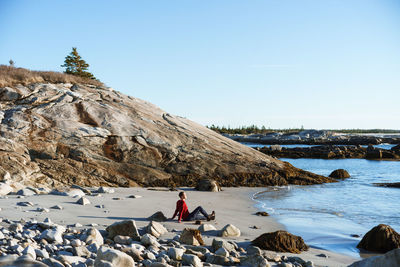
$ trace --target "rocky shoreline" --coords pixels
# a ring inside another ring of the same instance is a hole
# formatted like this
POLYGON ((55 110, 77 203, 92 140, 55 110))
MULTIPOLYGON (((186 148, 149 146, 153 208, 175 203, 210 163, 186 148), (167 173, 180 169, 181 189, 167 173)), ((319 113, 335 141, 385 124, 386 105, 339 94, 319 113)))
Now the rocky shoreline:
POLYGON ((357 134, 346 134, 323 130, 306 130, 296 133, 287 133, 277 132, 265 134, 239 135, 234 135, 224 134, 224 136, 241 143, 250 143, 272 145, 289 145, 293 144, 316 145, 375 145, 387 143, 388 144, 400 144, 400 134, 357 134))
POLYGON ((266 146, 261 148, 255 148, 259 151, 268 155, 273 156, 279 158, 306 158, 329 159, 335 159, 358 158, 376 160, 400 160, 400 146, 396 146, 389 150, 387 149, 376 148, 371 145, 367 147, 363 147, 360 145, 355 146, 349 145, 351 146, 328 145, 308 147, 298 147, 290 148, 282 147, 279 145, 274 145, 270 146, 266 146))
POLYGON ((176 223, 165 218, 173 212, 177 195, 176 191, 138 189, 106 188, 73 188, 60 191, 52 191, 45 188, 26 187, 3 196, 0 206, 3 219, 0 223, 0 233, 3 237, 0 243, 0 265, 27 266, 55 266, 60 267, 111 266, 118 267, 141 266, 151 267, 186 266, 282 266, 290 267, 299 266, 305 267, 316 266, 347 266, 356 259, 309 247, 300 238, 279 230, 280 226, 269 217, 256 216, 253 206, 248 196, 251 191, 245 188, 228 188, 218 192, 197 192, 186 189, 189 199, 189 207, 200 203, 206 210, 215 209, 218 216, 215 221, 203 221, 200 225, 193 222, 176 223), (251 216, 251 221, 242 219, 251 216))

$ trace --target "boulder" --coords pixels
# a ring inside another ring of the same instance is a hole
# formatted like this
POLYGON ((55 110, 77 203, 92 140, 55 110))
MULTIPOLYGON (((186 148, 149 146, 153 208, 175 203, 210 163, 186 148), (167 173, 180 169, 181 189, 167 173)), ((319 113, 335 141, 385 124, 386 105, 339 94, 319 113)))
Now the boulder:
POLYGON ((68 266, 68 265, 71 266, 71 265, 74 266, 81 264, 81 265, 85 263, 87 259, 82 257, 77 256, 63 255, 59 255, 57 259, 65 265, 68 266))
POLYGON ((226 266, 232 266, 231 262, 228 257, 225 257, 220 255, 216 255, 209 253, 208 253, 204 256, 206 256, 206 262, 212 264, 226 266))
POLYGON ((160 222, 164 222, 168 220, 168 218, 160 211, 159 211, 155 213, 148 218, 148 220, 153 221, 160 222))
POLYGON ((217 230, 213 225, 209 224, 203 224, 199 226, 198 229, 199 231, 203 233, 204 232, 211 231, 215 231, 217 230))
POLYGON ((43 234, 40 235, 40 239, 44 239, 49 242, 53 242, 61 244, 63 241, 62 235, 65 231, 65 228, 63 227, 56 227, 52 229, 47 229, 41 233, 43 234))
POLYGON ((141 254, 140 250, 132 247, 124 247, 120 250, 123 252, 127 254, 133 258, 135 260, 133 261, 139 262, 143 260, 144 259, 141 255, 141 254))
POLYGON ((83 197, 81 197, 81 199, 80 197, 76 203, 82 205, 89 205, 90 203, 90 202, 87 198, 83 197))
POLYGON ((259 267, 269 267, 271 266, 268 262, 263 256, 255 254, 242 258, 240 261, 240 266, 259 267))
POLYGON ((115 192, 116 191, 112 188, 106 187, 101 186, 103 187, 101 187, 96 191, 99 193, 104 193, 111 194, 115 192))
POLYGON ((200 231, 196 229, 192 229, 186 228, 181 233, 179 241, 184 244, 197 246, 200 245, 204 246, 204 242, 201 235, 200 231))
POLYGON ((22 232, 23 230, 23 225, 20 223, 14 223, 9 226, 9 230, 13 232, 22 232))
POLYGON ((91 256, 91 252, 85 247, 87 246, 81 246, 77 247, 73 247, 72 252, 73 250, 73 254, 79 257, 84 257, 86 258, 91 256))
POLYGON ((248 255, 252 255, 254 254, 261 255, 262 253, 261 249, 255 246, 248 246, 246 250, 247 254, 248 255))
POLYGON ((113 240, 114 240, 115 243, 124 245, 128 245, 132 243, 132 238, 128 236, 124 236, 118 235, 116 236, 115 236, 113 240))
POLYGON ((108 233, 108 238, 113 239, 116 235, 129 236, 135 238, 140 237, 139 233, 134 220, 126 220, 124 221, 116 222, 106 228, 106 230, 108 233))
POLYGON ((28 188, 23 188, 25 189, 21 189, 15 194, 22 196, 32 196, 36 194, 37 193, 32 190, 28 188))
POLYGON ((28 256, 34 260, 35 260, 37 255, 36 254, 34 247, 30 245, 28 245, 22 252, 23 255, 27 255, 28 256))
POLYGON ((394 249, 381 256, 376 256, 367 258, 360 261, 355 262, 352 264, 348 266, 350 267, 381 267, 400 266, 400 248, 396 249, 394 249))
POLYGON ((167 252, 169 257, 174 260, 178 260, 178 261, 182 260, 182 257, 185 251, 184 249, 171 247, 172 248, 169 248, 167 252))
POLYGON ((215 255, 219 255, 225 257, 229 257, 229 250, 228 252, 225 248, 221 247, 215 251, 215 255))
POLYGON ((203 264, 201 260, 195 255, 188 254, 184 254, 182 257, 182 261, 183 265, 187 265, 195 267, 203 267, 203 264))
POLYGON ((95 228, 90 228, 92 229, 88 229, 86 232, 82 237, 82 241, 83 241, 88 245, 95 243, 99 246, 103 245, 104 244, 104 240, 100 232, 95 228))
POLYGON ((195 252, 200 252, 201 254, 205 254, 211 252, 205 247, 201 246, 185 245, 184 247, 188 250, 197 251, 195 252))
POLYGON ((5 183, 0 183, 0 196, 4 196, 10 193, 11 192, 13 192, 13 188, 7 184, 5 183))
POLYGON ((342 179, 349 178, 350 176, 350 175, 346 170, 342 169, 337 169, 330 173, 329 177, 338 179, 342 179))
POLYGON ((44 249, 35 249, 35 252, 37 257, 42 257, 40 258, 46 259, 50 257, 49 253, 44 249))
POLYGON ((19 267, 47 267, 49 266, 45 264, 35 260, 28 257, 23 257, 25 256, 19 257, 15 255, 7 255, 9 256, 4 256, 0 257, 0 266, 19 267))
POLYGON ((65 192, 60 193, 65 196, 76 197, 81 197, 85 196, 85 194, 81 189, 73 188, 75 189, 71 189, 65 192))
POLYGON ((223 248, 230 252, 235 250, 235 245, 225 240, 218 238, 214 238, 212 242, 212 247, 214 251, 216 251, 220 248, 223 248))
POLYGON ((31 207, 34 205, 32 202, 24 201, 22 202, 17 202, 17 204, 18 206, 31 207))
POLYGON ((240 230, 235 226, 231 224, 226 224, 222 229, 219 234, 222 237, 239 237, 241 234, 240 230))
POLYGON ((271 145, 270 147, 271 151, 281 151, 282 150, 282 146, 278 145, 271 145))
POLYGON ((366 159, 382 159, 382 150, 377 148, 375 148, 371 145, 369 145, 366 152, 366 159))
POLYGON ((46 266, 57 267, 64 267, 65 265, 61 263, 61 262, 57 260, 52 258, 47 258, 49 259, 44 259, 42 262, 46 264, 46 266))
POLYGON ((201 191, 206 191, 217 192, 221 191, 221 189, 217 182, 215 180, 209 179, 203 179, 199 180, 196 186, 196 190, 201 191))
POLYGON ((97 266, 101 266, 102 261, 108 262, 114 267, 134 267, 135 265, 134 259, 125 253, 118 250, 113 249, 105 247, 102 247, 98 250, 97 255, 94 264, 95 267, 97 266))
POLYGON ((400 247, 400 235, 392 228, 389 225, 381 224, 376 226, 369 231, 364 236, 357 246, 359 248, 374 252, 385 253, 389 251, 400 247))
POLYGON ((258 237, 254 240, 252 242, 253 245, 265 250, 268 250, 280 252, 301 253, 301 251, 304 251, 308 250, 308 246, 304 242, 302 238, 289 233, 285 231, 280 230, 275 232, 265 233, 258 237))
POLYGON ((150 246, 159 247, 160 245, 157 240, 153 235, 147 234, 145 234, 141 237, 140 242, 145 246, 150 246))
POLYGON ((168 233, 168 230, 161 224, 157 222, 153 221, 151 221, 146 228, 147 233, 148 233, 158 238, 162 235, 168 233))

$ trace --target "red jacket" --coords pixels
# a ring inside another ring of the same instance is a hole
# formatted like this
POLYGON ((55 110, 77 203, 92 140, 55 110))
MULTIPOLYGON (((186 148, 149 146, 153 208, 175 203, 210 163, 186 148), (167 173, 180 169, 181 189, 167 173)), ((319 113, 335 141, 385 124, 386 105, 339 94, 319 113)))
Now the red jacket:
POLYGON ((189 213, 188 208, 184 200, 178 200, 176 205, 176 209, 173 216, 174 218, 178 213, 178 219, 179 223, 182 219, 184 220, 188 217, 189 213))

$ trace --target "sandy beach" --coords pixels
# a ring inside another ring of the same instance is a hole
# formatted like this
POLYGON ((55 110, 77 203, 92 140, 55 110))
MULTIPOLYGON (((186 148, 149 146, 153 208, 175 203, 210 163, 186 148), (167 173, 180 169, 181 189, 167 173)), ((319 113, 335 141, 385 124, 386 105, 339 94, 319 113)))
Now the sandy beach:
MULTIPOLYGON (((114 222, 124 220, 135 220, 138 227, 145 227, 149 222, 148 217, 158 211, 162 211, 168 218, 172 216, 178 196, 178 191, 166 191, 166 189, 153 190, 136 188, 116 188, 114 193, 106 193, 99 196, 85 196, 92 203, 84 206, 76 204, 77 198, 47 194, 28 196, 21 198, 15 195, 10 195, 1 199, 0 204, 2 218, 17 221, 22 219, 26 221, 31 220, 43 221, 46 217, 57 224, 66 225, 73 225, 80 222, 83 226, 79 228, 87 228, 92 225, 99 229, 103 229, 114 222), (28 201, 34 204, 30 207, 23 207, 16 204, 24 201, 28 201), (47 208, 50 212, 38 212, 36 208, 47 208), (63 210, 51 209, 54 205, 61 205, 63 210), (138 198, 130 198, 131 195, 142 196, 138 198)), ((190 211, 200 205, 208 212, 216 210, 216 220, 211 222, 218 230, 230 222, 241 230, 241 237, 231 238, 241 246, 247 246, 251 240, 264 233, 279 230, 284 230, 284 226, 278 223, 271 217, 265 217, 253 215, 257 210, 251 196, 255 193, 262 190, 262 188, 225 188, 220 192, 200 192, 187 188, 183 188, 187 193, 187 203, 190 211)), ((278 253, 279 255, 298 256, 307 261, 312 261, 315 266, 346 266, 358 260, 345 255, 336 254, 328 251, 311 248, 307 251, 300 254, 278 253), (316 256, 320 254, 325 254, 328 258, 316 256)), ((161 238, 171 238, 176 234, 172 230, 182 230, 187 227, 195 228, 199 227, 191 222, 185 222, 179 223, 175 220, 162 223, 170 232, 161 238)), ((204 235, 205 245, 210 245, 215 235, 204 235)))

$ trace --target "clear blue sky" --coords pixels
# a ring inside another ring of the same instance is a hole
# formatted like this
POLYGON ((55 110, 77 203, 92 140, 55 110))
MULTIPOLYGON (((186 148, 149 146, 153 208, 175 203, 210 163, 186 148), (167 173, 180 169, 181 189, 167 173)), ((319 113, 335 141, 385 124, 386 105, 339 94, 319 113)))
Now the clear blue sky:
POLYGON ((60 66, 72 47, 77 47, 80 54, 90 65, 89 70, 108 85, 124 93, 150 101, 170 113, 186 117, 205 125, 211 124, 233 126, 256 124, 274 128, 290 128, 303 126, 307 128, 385 128, 400 129, 400 0, 279 0, 247 1, 243 0, 159 1, 36 1, 0 0, 0 64, 7 64, 11 57, 17 66, 37 70, 63 70, 60 66))

